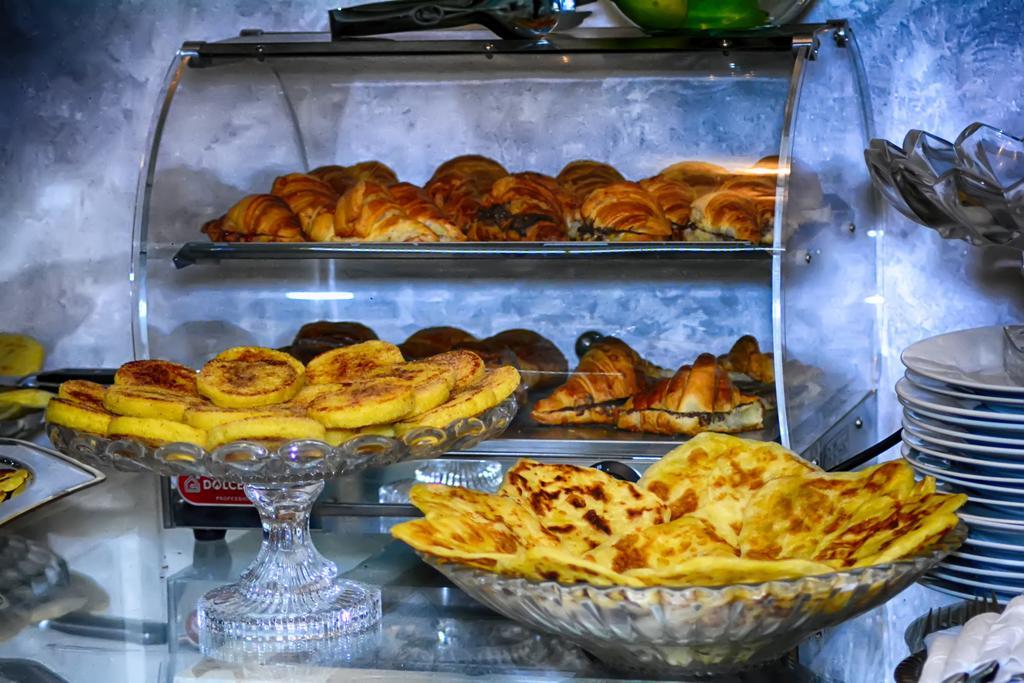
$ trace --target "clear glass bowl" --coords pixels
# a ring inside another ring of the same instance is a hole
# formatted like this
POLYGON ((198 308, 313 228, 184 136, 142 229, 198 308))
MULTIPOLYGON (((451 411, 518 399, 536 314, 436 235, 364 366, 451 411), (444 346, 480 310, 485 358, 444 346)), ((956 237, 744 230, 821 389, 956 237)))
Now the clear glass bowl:
POLYGON ((909 219, 936 230, 945 238, 964 240, 976 245, 1007 245, 1024 248, 1024 141, 985 124, 973 122, 952 143, 922 130, 912 130, 906 135, 902 148, 882 139, 872 140, 864 154, 873 182, 889 203, 909 219))
POLYGON ((398 438, 363 435, 336 447, 314 440, 293 441, 273 447, 253 442, 229 443, 210 452, 191 444, 170 444, 156 447, 132 440, 114 440, 49 423, 47 430, 51 441, 59 451, 99 467, 127 471, 147 471, 164 476, 201 476, 243 484, 246 495, 259 511, 263 532, 262 545, 255 560, 236 583, 214 589, 200 599, 197 610, 200 649, 206 655, 228 660, 270 660, 312 650, 327 652, 346 647, 352 634, 366 633, 381 621, 381 597, 379 588, 340 578, 335 564, 322 556, 313 545, 309 531, 309 514, 327 479, 348 475, 371 466, 381 466, 407 459, 437 457, 448 451, 470 447, 502 433, 518 410, 515 398, 511 397, 479 416, 457 420, 444 429, 422 428, 398 438))
POLYGON ((664 676, 710 675, 734 671, 779 658, 815 631, 838 624, 886 602, 923 575, 963 542, 968 529, 962 522, 934 544, 915 555, 887 564, 790 580, 711 587, 661 588, 596 587, 586 584, 562 584, 513 578, 461 565, 446 563, 426 554, 420 556, 469 595, 503 615, 522 624, 573 640, 611 668, 631 673, 664 676))

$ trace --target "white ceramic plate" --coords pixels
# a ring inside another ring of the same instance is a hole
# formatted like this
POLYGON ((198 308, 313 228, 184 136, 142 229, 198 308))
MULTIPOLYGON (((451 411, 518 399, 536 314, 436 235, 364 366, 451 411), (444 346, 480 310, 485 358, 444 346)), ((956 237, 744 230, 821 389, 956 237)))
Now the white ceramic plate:
POLYGON ((941 464, 933 461, 938 457, 920 452, 915 448, 908 447, 906 441, 901 455, 914 467, 918 468, 933 476, 946 475, 972 482, 980 482, 971 486, 981 488, 980 481, 995 484, 1005 484, 1017 487, 1024 497, 1024 471, 1017 477, 993 476, 989 474, 963 471, 956 469, 947 461, 941 464))
POLYGON ((945 571, 941 568, 932 570, 929 575, 947 582, 964 586, 984 589, 1013 594, 1018 594, 1024 591, 1024 582, 1016 586, 981 580, 970 579, 951 572, 945 571))
POLYGON ((987 421, 1002 422, 1010 422, 1024 424, 1024 409, 1020 412, 1008 412, 988 410, 984 408, 982 402, 975 400, 961 400, 933 393, 913 384, 904 377, 898 381, 895 388, 900 401, 912 408, 922 408, 946 415, 951 415, 987 421))
POLYGON ((949 425, 957 425, 970 429, 972 433, 976 430, 981 431, 988 435, 993 432, 1010 436, 1024 433, 1024 425, 1011 422, 997 422, 986 420, 978 420, 943 414, 906 404, 901 400, 906 410, 911 410, 915 416, 922 417, 943 422, 949 425))
POLYGON ((969 513, 961 510, 956 513, 969 527, 998 532, 1011 532, 1024 534, 1024 521, 1014 521, 1001 518, 995 518, 988 516, 981 516, 974 513, 969 513))
POLYGON ((951 557, 956 557, 964 560, 981 563, 987 563, 992 565, 1018 568, 1018 575, 1024 574, 1024 558, 1018 560, 1009 558, 986 556, 979 555, 968 552, 959 551, 951 554, 951 557))
POLYGON ((981 391, 1024 394, 1024 386, 1009 375, 1004 362, 1004 332, 1001 325, 946 333, 917 342, 906 349, 901 356, 904 365, 915 372, 940 382, 981 391))
POLYGON ((934 421, 918 418, 908 411, 904 410, 903 421, 904 427, 908 428, 925 441, 950 448, 994 455, 1005 455, 1016 452, 1024 453, 1024 434, 1018 439, 994 437, 973 434, 964 431, 958 432, 954 426, 948 427, 934 421), (979 443, 983 439, 987 443, 979 443))
POLYGON ((905 430, 903 436, 904 443, 927 455, 956 462, 998 470, 1021 471, 1024 467, 1024 456, 1014 459, 1006 455, 998 456, 991 456, 980 454, 973 458, 953 451, 944 447, 934 446, 916 438, 910 431, 905 430))
POLYGON ((1024 406, 1024 396, 1001 395, 977 393, 960 389, 918 374, 911 370, 907 370, 905 376, 911 383, 926 390, 957 399, 979 401, 989 404, 997 404, 1009 406, 1024 406))
POLYGON ((942 569, 961 574, 967 574, 972 576, 987 577, 985 580, 992 579, 999 579, 1024 580, 1024 572, 1010 568, 996 569, 992 569, 985 567, 978 567, 958 563, 954 560, 948 558, 939 565, 942 569))

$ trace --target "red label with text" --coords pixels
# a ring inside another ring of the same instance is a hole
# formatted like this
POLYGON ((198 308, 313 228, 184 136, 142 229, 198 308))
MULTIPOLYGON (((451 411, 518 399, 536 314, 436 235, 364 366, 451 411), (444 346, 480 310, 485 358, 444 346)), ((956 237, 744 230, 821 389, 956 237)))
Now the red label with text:
POLYGON ((251 503, 245 495, 242 484, 222 482, 207 477, 195 476, 186 476, 176 478, 176 486, 183 499, 193 505, 206 506, 230 505, 234 506, 251 505, 251 503))

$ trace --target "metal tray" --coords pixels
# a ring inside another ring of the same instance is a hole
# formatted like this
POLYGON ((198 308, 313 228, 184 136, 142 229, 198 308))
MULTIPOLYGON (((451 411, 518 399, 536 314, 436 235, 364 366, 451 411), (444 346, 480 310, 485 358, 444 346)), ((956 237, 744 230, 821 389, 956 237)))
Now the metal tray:
POLYGON ((0 464, 27 469, 30 473, 29 483, 24 491, 0 504, 0 524, 4 524, 36 508, 75 492, 102 482, 106 477, 102 472, 53 450, 22 440, 0 437, 0 464))

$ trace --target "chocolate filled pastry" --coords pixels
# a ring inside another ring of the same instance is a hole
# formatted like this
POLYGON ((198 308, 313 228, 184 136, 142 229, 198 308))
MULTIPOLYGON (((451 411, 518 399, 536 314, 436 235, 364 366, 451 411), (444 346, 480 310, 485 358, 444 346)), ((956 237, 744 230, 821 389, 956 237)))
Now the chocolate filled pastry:
POLYGON ((754 200, 744 194, 728 191, 719 191, 705 195, 694 202, 691 220, 693 227, 685 232, 687 241, 743 241, 755 244, 770 243, 771 233, 762 228, 763 218, 754 200))
POLYGON ((304 234, 312 241, 326 241, 334 236, 334 212, 340 195, 330 185, 315 177, 307 174, 294 173, 278 177, 273 183, 271 194, 281 198, 298 217, 304 234))
POLYGON ((672 378, 664 380, 630 398, 617 414, 617 426, 624 430, 669 435, 693 435, 707 431, 735 433, 763 428, 764 408, 758 397, 745 395, 734 386, 726 370, 720 366, 712 354, 701 354, 692 366, 683 366, 672 378))
POLYGON ((439 166, 423 188, 430 198, 464 233, 469 230, 483 199, 491 189, 495 182, 508 174, 507 170, 496 161, 479 155, 464 155, 448 160, 439 166))
POLYGON ((302 362, 307 363, 317 356, 333 349, 378 339, 376 333, 368 327, 356 322, 344 322, 318 321, 303 325, 297 333, 291 345, 283 350, 302 362))
POLYGON ((387 187, 398 182, 397 176, 391 168, 379 161, 363 161, 350 166, 329 165, 316 168, 308 173, 329 185, 341 196, 361 181, 369 181, 387 187))
POLYGON ((568 238, 566 215, 571 210, 565 206, 560 196, 549 187, 546 181, 531 176, 536 174, 512 174, 504 177, 497 181, 484 199, 468 234, 469 239, 477 241, 562 241, 568 238))
POLYGON ((583 223, 576 234, 578 239, 592 241, 664 241, 672 238, 672 226, 654 196, 635 183, 623 182, 605 186, 590 193, 582 207, 583 223))
POLYGON ((639 355, 625 343, 616 338, 606 337, 594 343, 581 358, 578 366, 563 385, 555 389, 550 396, 537 402, 530 415, 539 423, 553 425, 578 424, 615 424, 618 411, 624 400, 646 388, 648 383, 639 355))
POLYGON ((476 337, 468 332, 458 328, 446 326, 440 326, 420 329, 398 346, 406 360, 418 360, 459 348, 479 341, 476 337))
POLYGON ((775 174, 749 173, 735 175, 722 184, 721 191, 735 192, 743 195, 751 199, 756 207, 759 225, 766 234, 766 241, 772 241, 768 238, 774 225, 777 183, 775 174))
POLYGON ((560 171, 556 179, 559 184, 576 197, 577 202, 581 204, 592 191, 611 184, 626 180, 616 169, 605 163, 589 160, 578 160, 569 163, 560 171))
POLYGON ((761 353, 757 339, 750 335, 744 335, 734 344, 729 353, 719 357, 719 363, 730 375, 734 381, 740 380, 770 383, 775 382, 773 353, 761 353))
POLYGON ((368 181, 360 181, 341 197, 337 205, 334 218, 335 239, 352 239, 382 242, 438 242, 438 237, 428 227, 410 217, 384 186, 368 181))
POLYGON ((202 231, 216 241, 235 241, 239 242, 260 241, 304 241, 300 220, 283 200, 273 194, 248 195, 231 207, 225 216, 204 225, 202 231))
POLYGON ((423 224, 435 234, 439 241, 447 242, 454 241, 465 241, 465 235, 430 198, 423 189, 410 183, 397 183, 390 186, 388 190, 394 199, 409 217, 423 224))
POLYGON ((523 380, 530 391, 557 385, 562 382, 568 370, 568 364, 566 358, 554 343, 536 332, 523 329, 513 329, 504 331, 486 339, 481 343, 485 348, 508 349, 514 356, 523 380))
POLYGON ((693 189, 698 198, 719 188, 724 181, 731 175, 730 171, 722 166, 706 162, 696 161, 684 161, 672 165, 662 170, 658 175, 685 183, 693 189))
POLYGON ((697 196, 695 191, 684 182, 667 178, 662 176, 656 176, 639 181, 640 186, 655 198, 667 219, 672 223, 673 239, 681 240, 685 239, 685 231, 690 228, 692 205, 697 196))

